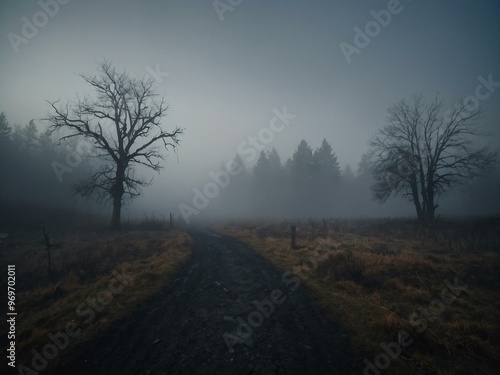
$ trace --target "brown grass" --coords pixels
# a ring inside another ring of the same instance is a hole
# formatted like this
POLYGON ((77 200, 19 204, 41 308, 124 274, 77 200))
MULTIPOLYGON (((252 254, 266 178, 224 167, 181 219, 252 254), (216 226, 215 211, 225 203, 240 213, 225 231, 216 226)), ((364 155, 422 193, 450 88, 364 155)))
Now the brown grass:
MULTIPOLYGON (((11 242, 11 249, 6 250, 6 257, 11 263, 15 263, 20 287, 16 297, 16 307, 18 314, 17 332, 16 337, 18 362, 30 366, 32 349, 42 350, 43 346, 49 342, 48 333, 64 332, 67 322, 75 322, 81 330, 80 334, 72 338, 69 349, 65 349, 64 354, 69 353, 82 343, 90 339, 113 323, 129 314, 163 287, 172 282, 172 276, 177 269, 189 259, 191 253, 192 239, 182 230, 173 230, 168 232, 151 232, 136 231, 124 233, 69 235, 64 239, 62 247, 54 251, 54 259, 55 275, 52 281, 47 281, 46 265, 42 260, 44 250, 39 250, 39 245, 31 242, 31 247, 26 245, 29 241, 21 241, 22 245, 17 246, 11 242), (95 316, 83 312, 91 308, 100 294, 103 304, 97 303, 97 309, 93 308, 95 316), (116 282, 115 272, 129 276, 124 284, 116 282), (116 292, 110 292, 110 281, 116 292)), ((61 359, 60 355, 51 365, 61 359)))
POLYGON ((500 224, 498 220, 445 222, 432 230, 421 228, 409 221, 377 220, 343 221, 338 220, 322 223, 297 223, 298 249, 290 249, 289 223, 233 223, 216 228, 221 232, 237 237, 254 248, 284 272, 290 271, 298 275, 327 315, 338 322, 352 338, 352 342, 372 363, 378 354, 383 353, 380 343, 399 342, 402 330, 412 334, 413 343, 404 350, 404 354, 392 361, 387 374, 435 373, 440 374, 471 373, 490 373, 500 365, 500 324, 498 320, 500 305, 500 224), (462 292, 451 304, 443 304, 445 309, 427 317, 423 311, 439 307, 434 300, 439 300, 446 279, 453 283, 455 277, 468 286, 469 293, 462 292), (426 329, 418 333, 416 322, 409 317, 415 312, 427 321, 426 329), (312 260, 317 259, 316 268, 312 260))

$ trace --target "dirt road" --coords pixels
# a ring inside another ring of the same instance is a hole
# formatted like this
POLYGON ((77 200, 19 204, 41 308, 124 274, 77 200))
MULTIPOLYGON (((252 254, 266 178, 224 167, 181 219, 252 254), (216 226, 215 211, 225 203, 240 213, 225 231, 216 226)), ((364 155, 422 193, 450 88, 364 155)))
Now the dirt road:
POLYGON ((335 325, 327 321, 310 300, 304 286, 297 287, 296 279, 278 272, 270 263, 245 245, 231 238, 200 229, 190 232, 196 242, 192 259, 182 272, 173 286, 167 288, 124 321, 119 322, 81 350, 76 358, 55 373, 60 374, 152 374, 358 374, 362 372, 362 360, 353 353, 346 340, 335 325))

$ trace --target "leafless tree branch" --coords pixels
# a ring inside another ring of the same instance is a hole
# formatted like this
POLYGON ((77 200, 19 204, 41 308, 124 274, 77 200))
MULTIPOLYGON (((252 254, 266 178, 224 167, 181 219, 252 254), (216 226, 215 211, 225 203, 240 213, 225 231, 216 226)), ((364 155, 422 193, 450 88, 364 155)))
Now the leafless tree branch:
POLYGON ((476 138, 486 134, 479 122, 481 109, 471 109, 462 102, 453 106, 451 110, 443 111, 443 104, 437 97, 428 105, 423 104, 421 95, 416 94, 410 101, 402 100, 388 110, 387 125, 369 142, 370 154, 374 161, 373 171, 375 179, 372 190, 375 199, 385 201, 392 195, 402 195, 415 204, 418 217, 425 220, 433 218, 440 195, 455 187, 466 183, 486 170, 491 164, 496 162, 496 154, 489 146, 476 146, 476 138))
POLYGON ((113 201, 113 212, 112 227, 119 227, 121 207, 125 196, 132 197, 140 195, 140 188, 151 183, 143 179, 134 177, 134 166, 140 165, 158 172, 162 168, 161 161, 165 159, 162 151, 175 150, 179 143, 179 138, 184 130, 177 127, 169 131, 163 128, 161 122, 168 109, 163 96, 158 103, 155 88, 155 81, 151 78, 135 79, 130 77, 124 72, 118 73, 110 62, 99 63, 97 75, 81 75, 82 79, 94 90, 94 97, 77 98, 76 102, 61 106, 59 101, 48 102, 52 110, 45 120, 49 123, 49 132, 62 131, 61 141, 72 138, 86 138, 95 145, 96 156, 103 160, 102 168, 76 187, 76 192, 86 197, 95 195, 102 200, 109 199, 113 201))

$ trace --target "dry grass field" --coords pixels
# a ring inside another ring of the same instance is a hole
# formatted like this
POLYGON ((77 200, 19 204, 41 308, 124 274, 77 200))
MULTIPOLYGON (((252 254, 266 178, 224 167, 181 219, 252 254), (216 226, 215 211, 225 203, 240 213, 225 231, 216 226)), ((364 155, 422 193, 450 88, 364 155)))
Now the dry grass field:
MULTIPOLYGON (((146 301, 162 288, 172 283, 174 274, 191 256, 192 239, 182 229, 151 230, 151 225, 158 229, 160 223, 144 222, 129 230, 120 232, 92 231, 71 232, 66 231, 52 237, 50 241, 60 246, 51 248, 52 277, 48 279, 48 268, 47 251, 42 241, 43 237, 41 231, 15 231, 0 244, 2 269, 6 269, 6 264, 16 264, 16 304, 17 318, 16 347, 18 362, 31 367, 32 349, 41 353, 45 345, 54 341, 49 337, 58 337, 59 332, 77 332, 70 341, 51 363, 49 368, 75 350, 82 343, 98 336, 106 328, 135 310, 142 302, 146 301)), ((8 337, 3 332, 2 339, 8 337)))
POLYGON ((297 284, 305 285, 325 313, 340 324, 357 349, 366 356, 367 373, 410 374, 494 374, 500 365, 500 219, 439 220, 433 229, 421 228, 411 220, 395 219, 367 220, 294 221, 297 228, 297 241, 295 250, 290 247, 290 222, 233 222, 216 228, 221 232, 239 238, 272 262, 289 279, 295 276, 297 284))

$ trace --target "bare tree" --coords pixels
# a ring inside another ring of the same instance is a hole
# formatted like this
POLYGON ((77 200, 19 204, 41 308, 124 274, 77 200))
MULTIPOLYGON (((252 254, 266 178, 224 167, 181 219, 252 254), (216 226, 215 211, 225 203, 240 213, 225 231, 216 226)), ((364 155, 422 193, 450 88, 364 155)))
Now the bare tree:
POLYGON ((411 101, 403 100, 388 109, 387 125, 369 142, 370 155, 374 162, 373 169, 375 183, 371 186, 374 198, 383 202, 393 194, 403 196, 414 204, 419 220, 427 222, 433 219, 440 195, 466 182, 485 171, 496 160, 496 154, 487 146, 480 146, 475 143, 476 136, 485 135, 479 122, 481 112, 480 108, 473 108, 465 102, 458 103, 451 109, 443 112, 443 104, 437 97, 429 104, 423 104, 420 95, 414 95, 411 101))
POLYGON ((125 73, 118 73, 111 63, 104 61, 98 65, 98 74, 94 76, 90 75, 80 75, 91 88, 96 96, 79 99, 74 103, 68 103, 63 107, 58 106, 58 101, 49 102, 53 110, 46 120, 50 123, 50 131, 62 130, 64 134, 59 141, 74 137, 87 138, 95 147, 95 156, 102 161, 97 171, 75 188, 76 192, 86 197, 96 194, 99 199, 111 200, 113 205, 111 228, 120 229, 121 208, 125 198, 139 195, 141 188, 152 183, 142 178, 135 178, 134 167, 141 165, 158 172, 162 167, 159 162, 164 159, 161 150, 175 149, 179 142, 178 137, 184 132, 180 127, 168 132, 161 127, 161 121, 169 107, 164 102, 164 97, 158 102, 156 101, 155 82, 151 77, 136 79, 130 77, 125 73))

